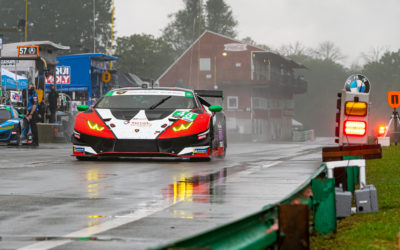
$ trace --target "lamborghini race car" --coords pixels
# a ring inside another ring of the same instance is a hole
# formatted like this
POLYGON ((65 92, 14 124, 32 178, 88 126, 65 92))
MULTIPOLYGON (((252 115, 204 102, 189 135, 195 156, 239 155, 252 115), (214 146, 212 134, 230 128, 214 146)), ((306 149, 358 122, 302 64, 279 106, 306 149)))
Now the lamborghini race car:
POLYGON ((0 143, 4 143, 20 145, 20 136, 24 126, 23 125, 23 119, 19 117, 19 113, 18 112, 13 106, 9 105, 0 105, 0 143))
POLYGON ((78 113, 75 119, 74 131, 72 135, 73 155, 79 160, 95 159, 101 156, 140 157, 176 157, 209 160, 214 156, 224 157, 227 149, 225 117, 221 105, 212 105, 204 98, 223 98, 223 91, 205 90, 196 91, 178 88, 123 88, 112 90, 100 99, 93 108, 83 105, 78 106, 78 110, 83 111, 78 113))

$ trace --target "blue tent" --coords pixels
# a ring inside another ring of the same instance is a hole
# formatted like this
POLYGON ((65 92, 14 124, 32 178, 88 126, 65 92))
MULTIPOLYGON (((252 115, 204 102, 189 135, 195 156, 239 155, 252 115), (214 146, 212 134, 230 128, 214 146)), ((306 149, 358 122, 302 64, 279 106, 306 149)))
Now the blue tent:
POLYGON ((13 73, 3 68, 1 70, 1 77, 3 89, 7 88, 8 89, 27 89, 28 87, 28 79, 25 77, 20 76, 13 73))
MULTIPOLYGON (((56 84, 57 91, 69 92, 76 91, 83 91, 87 93, 89 97, 89 101, 94 96, 98 96, 99 88, 99 83, 101 80, 101 73, 108 71, 105 63, 111 61, 115 61, 120 58, 98 53, 88 53, 86 54, 76 54, 57 57, 58 65, 57 65, 59 77, 66 77, 63 84, 59 83, 56 84)), ((49 91, 51 84, 46 84, 46 91, 49 91)))

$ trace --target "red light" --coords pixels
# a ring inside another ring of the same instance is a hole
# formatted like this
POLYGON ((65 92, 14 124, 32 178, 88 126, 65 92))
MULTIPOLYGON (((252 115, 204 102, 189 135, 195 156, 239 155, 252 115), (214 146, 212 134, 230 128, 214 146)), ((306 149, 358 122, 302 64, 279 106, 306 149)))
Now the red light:
POLYGON ((364 121, 352 121, 346 120, 344 123, 344 131, 345 135, 358 136, 364 136, 366 133, 366 122, 364 121))
POLYGON ((378 136, 384 136, 384 135, 386 131, 386 126, 382 125, 378 126, 378 136))

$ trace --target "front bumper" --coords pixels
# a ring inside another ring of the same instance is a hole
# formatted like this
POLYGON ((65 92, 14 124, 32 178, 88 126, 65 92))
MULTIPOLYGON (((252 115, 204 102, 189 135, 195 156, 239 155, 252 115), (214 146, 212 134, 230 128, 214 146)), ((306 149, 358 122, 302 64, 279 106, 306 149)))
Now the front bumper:
POLYGON ((166 139, 151 139, 147 140, 143 139, 111 139, 93 136, 81 133, 74 132, 72 136, 73 150, 73 156, 83 156, 87 157, 94 156, 111 156, 134 157, 210 157, 211 153, 210 147, 210 137, 208 133, 205 138, 195 135, 166 139), (78 139, 76 135, 80 134, 78 139))

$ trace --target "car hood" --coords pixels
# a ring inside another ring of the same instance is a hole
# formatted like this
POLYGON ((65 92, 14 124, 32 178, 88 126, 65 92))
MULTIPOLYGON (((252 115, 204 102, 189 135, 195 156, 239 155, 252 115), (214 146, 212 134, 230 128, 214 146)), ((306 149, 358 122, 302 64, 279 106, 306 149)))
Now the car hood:
MULTIPOLYGON (((162 111, 158 113, 153 111, 144 110, 132 111, 113 111, 109 109, 95 109, 100 117, 114 134, 117 139, 155 139, 178 119, 185 119, 184 115, 178 117, 177 114, 186 114, 189 118, 192 114, 193 121, 196 118, 197 114, 192 113, 187 109, 170 110, 166 113, 162 111)), ((187 119, 188 122, 190 119, 187 119)))

